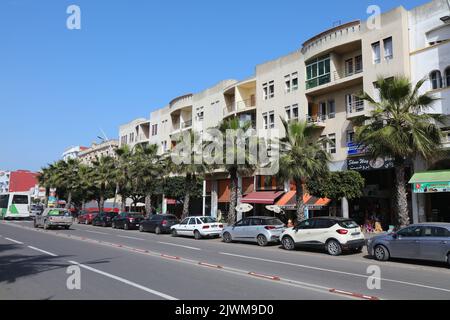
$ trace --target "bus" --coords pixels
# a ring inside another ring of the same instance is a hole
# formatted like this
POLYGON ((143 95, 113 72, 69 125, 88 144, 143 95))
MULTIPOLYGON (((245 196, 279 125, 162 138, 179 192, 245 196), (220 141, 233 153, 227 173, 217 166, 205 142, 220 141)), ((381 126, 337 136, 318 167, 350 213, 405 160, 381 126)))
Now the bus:
POLYGON ((31 198, 29 194, 25 193, 5 193, 0 195, 0 219, 7 220, 7 219, 30 218, 30 212, 31 198))

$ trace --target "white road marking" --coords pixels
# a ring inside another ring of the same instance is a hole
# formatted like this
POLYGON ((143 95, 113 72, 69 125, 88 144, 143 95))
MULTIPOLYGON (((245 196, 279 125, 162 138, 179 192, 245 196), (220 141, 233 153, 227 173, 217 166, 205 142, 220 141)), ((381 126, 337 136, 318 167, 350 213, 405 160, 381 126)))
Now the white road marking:
MULTIPOLYGON (((333 273, 342 274, 351 276, 365 278, 369 278, 369 276, 341 271, 310 266, 303 265, 292 263, 254 257, 220 252, 219 254, 236 257, 248 259, 268 262, 273 263, 293 266, 301 268, 309 269, 328 272, 333 273)), ((381 278, 380 280, 383 281, 413 286, 430 289, 439 291, 450 292, 450 289, 429 286, 421 284, 385 278, 381 278)))
POLYGON ((4 237, 6 238, 4 239, 14 243, 22 245, 25 243, 12 239, 4 237))
POLYGON ((145 239, 139 238, 134 237, 124 236, 117 235, 117 237, 123 238, 136 240, 145 241, 145 239))
POLYGON ((52 253, 38 248, 32 246, 28 246, 28 248, 29 248, 36 251, 49 255, 53 257, 57 257, 58 255, 52 253))
POLYGON ((152 294, 158 296, 167 300, 179 300, 176 298, 171 296, 155 290, 149 288, 138 284, 120 277, 111 274, 79 263, 74 261, 69 261, 70 264, 76 265, 80 267, 93 272, 110 278, 131 286, 152 294))
POLYGON ((85 232, 99 234, 104 235, 108 235, 108 233, 106 233, 95 231, 85 230, 81 230, 85 232))
POLYGON ((179 247, 185 248, 193 250, 201 251, 201 249, 199 248, 187 246, 181 245, 165 242, 159 242, 159 241, 156 243, 163 244, 179 247))

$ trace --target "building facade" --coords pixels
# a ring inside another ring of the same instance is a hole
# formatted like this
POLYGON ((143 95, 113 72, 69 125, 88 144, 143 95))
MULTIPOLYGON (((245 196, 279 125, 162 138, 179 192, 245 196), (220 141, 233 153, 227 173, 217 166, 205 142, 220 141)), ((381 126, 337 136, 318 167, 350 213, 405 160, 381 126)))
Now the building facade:
MULTIPOLYGON (((427 77, 422 93, 429 91, 441 98, 430 112, 450 115, 449 93, 450 77, 450 17, 450 8, 447 0, 436 0, 408 11, 401 6, 379 16, 379 24, 374 24, 370 21, 354 21, 334 27, 306 40, 298 50, 283 57, 256 66, 255 74, 244 80, 226 80, 200 93, 184 95, 173 100, 166 106, 151 113, 149 121, 149 143, 159 145, 160 154, 172 150, 180 133, 191 130, 201 133, 230 117, 237 117, 243 121, 251 121, 253 127, 259 131, 276 128, 282 130, 282 118, 290 121, 305 120, 317 126, 317 137, 328 137, 331 142, 325 147, 332 156, 331 171, 358 170, 366 180, 363 198, 355 201, 342 200, 342 207, 337 214, 351 217, 361 222, 365 216, 376 214, 382 216, 385 226, 395 222, 395 206, 392 197, 394 185, 394 168, 391 159, 370 160, 354 142, 353 118, 371 113, 371 106, 357 98, 358 93, 365 91, 375 99, 379 99, 376 83, 379 77, 388 78, 401 75, 408 77, 414 82, 427 77)), ((257 212, 264 212, 267 204, 277 204, 292 209, 293 186, 288 182, 281 182, 272 177, 260 176, 257 171, 253 176, 239 178, 239 186, 243 193, 241 201, 253 204, 257 212)), ((216 172, 204 182, 203 214, 215 216, 227 211, 230 198, 229 177, 224 173, 216 172)), ((424 219, 424 199, 411 191, 410 196, 411 211, 415 222, 420 220, 419 215, 424 219)), ((305 200, 315 214, 329 214, 326 200, 307 196, 305 200)), ((125 138, 144 119, 139 119, 120 128, 121 143, 134 145, 125 138)), ((410 174, 420 168, 413 165, 410 174)), ((445 140, 443 145, 448 147, 449 141, 445 140)))
POLYGON ((108 140, 101 143, 92 143, 91 147, 85 150, 81 151, 78 155, 78 157, 83 164, 90 165, 99 158, 108 156, 112 157, 116 157, 115 151, 119 146, 119 142, 116 140, 108 140))
POLYGON ((88 149, 87 147, 77 146, 74 146, 67 148, 62 155, 62 160, 67 161, 70 159, 77 159, 79 155, 79 153, 88 149))

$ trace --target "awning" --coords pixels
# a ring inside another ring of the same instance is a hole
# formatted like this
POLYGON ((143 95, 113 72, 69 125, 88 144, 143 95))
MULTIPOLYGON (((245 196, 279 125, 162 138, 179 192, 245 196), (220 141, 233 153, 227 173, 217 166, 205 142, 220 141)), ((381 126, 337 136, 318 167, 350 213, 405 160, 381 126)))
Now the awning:
POLYGON ((417 193, 427 193, 446 192, 450 192, 450 170, 443 170, 439 171, 431 171, 418 173, 414 174, 409 183, 413 184, 414 192, 417 193))
POLYGON ((177 200, 173 199, 166 198, 168 199, 166 199, 167 205, 175 205, 177 204, 177 200))
MULTIPOLYGON (((303 199, 304 204, 307 205, 309 210, 321 210, 325 207, 329 205, 331 201, 330 199, 324 198, 323 199, 308 195, 309 194, 304 194, 303 199)), ((283 196, 276 204, 283 209, 288 210, 296 210, 296 191, 290 191, 283 196)))
POLYGON ((260 191, 262 192, 254 192, 250 193, 244 197, 241 201, 242 203, 255 204, 262 204, 273 205, 278 198, 283 195, 284 192, 264 191, 260 191))

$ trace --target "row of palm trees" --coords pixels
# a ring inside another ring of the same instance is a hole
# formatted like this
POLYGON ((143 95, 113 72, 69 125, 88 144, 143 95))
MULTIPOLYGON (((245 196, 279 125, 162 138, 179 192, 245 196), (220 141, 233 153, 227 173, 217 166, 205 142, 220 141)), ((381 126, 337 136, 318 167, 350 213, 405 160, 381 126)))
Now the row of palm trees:
MULTIPOLYGON (((125 199, 145 197, 146 212, 151 213, 151 199, 158 182, 172 175, 182 175, 185 179, 185 194, 183 204, 183 217, 188 215, 193 186, 207 174, 219 168, 228 173, 230 180, 230 205, 227 219, 229 223, 234 223, 236 218, 236 206, 241 195, 238 182, 239 177, 254 173, 257 168, 246 153, 243 164, 227 164, 226 158, 229 154, 216 154, 215 157, 223 158, 223 165, 215 166, 193 163, 174 166, 169 155, 158 156, 156 145, 138 146, 132 151, 126 146, 117 150, 117 158, 107 157, 98 159, 90 167, 82 165, 76 160, 60 161, 43 169, 40 178, 40 183, 47 188, 54 187, 66 191, 68 207, 72 201, 72 197, 76 194, 84 201, 94 199, 98 201, 100 211, 103 207, 105 198, 114 194, 121 194, 123 210, 125 199)), ((397 77, 387 80, 380 78, 377 83, 380 93, 380 102, 376 101, 365 92, 359 96, 374 107, 369 117, 361 117, 354 121, 357 142, 364 146, 372 158, 389 157, 395 159, 396 199, 400 227, 409 224, 405 170, 408 160, 418 157, 429 160, 439 155, 441 148, 441 132, 436 123, 442 119, 438 116, 423 112, 434 102, 434 98, 426 94, 420 95, 419 90, 425 80, 419 82, 416 86, 412 86, 407 78, 397 77)), ((308 180, 320 178, 329 172, 330 155, 323 147, 324 143, 331 143, 326 139, 320 138, 316 126, 301 121, 289 122, 282 120, 286 135, 280 141, 279 178, 288 181, 293 181, 296 187, 297 219, 304 220, 305 205, 303 201, 304 187, 308 180)), ((229 130, 248 130, 252 123, 244 123, 235 117, 222 122, 217 129, 224 134, 229 130)), ((192 143, 199 138, 197 134, 191 135, 192 143)), ((192 157, 197 152, 193 148, 192 157)), ((222 141, 224 151, 226 142, 222 141)))

